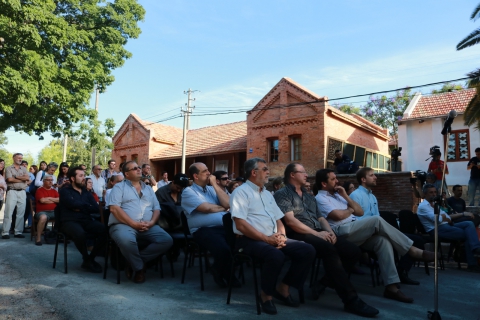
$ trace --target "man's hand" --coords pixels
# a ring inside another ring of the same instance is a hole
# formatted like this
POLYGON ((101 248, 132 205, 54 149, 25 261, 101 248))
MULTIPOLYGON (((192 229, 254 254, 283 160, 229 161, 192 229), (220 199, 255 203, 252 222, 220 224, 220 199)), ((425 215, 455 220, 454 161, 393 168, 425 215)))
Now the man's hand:
POLYGON ((267 236, 266 242, 271 245, 279 249, 287 245, 284 243, 286 242, 286 238, 282 235, 278 233, 275 233, 268 237, 267 236))
POLYGON ((334 244, 336 241, 336 237, 334 233, 332 233, 325 231, 321 231, 314 234, 318 237, 330 243, 334 244))
POLYGON ((217 181, 215 175, 211 174, 209 177, 209 183, 211 186, 215 186, 217 184, 216 181, 217 181))
POLYGON ((473 213, 468 212, 464 212, 463 215, 466 217, 473 219, 474 217, 473 213))
POLYGON ((336 192, 345 199, 348 197, 348 196, 345 190, 342 186, 336 186, 335 189, 336 192))

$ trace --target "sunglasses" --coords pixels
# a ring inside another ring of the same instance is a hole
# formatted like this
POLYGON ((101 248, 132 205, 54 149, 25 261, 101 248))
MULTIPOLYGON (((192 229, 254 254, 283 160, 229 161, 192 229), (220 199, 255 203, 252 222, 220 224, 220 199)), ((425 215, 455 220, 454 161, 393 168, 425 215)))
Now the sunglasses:
POLYGON ((127 172, 135 170, 141 170, 141 167, 136 166, 136 167, 131 168, 127 170, 127 172))
POLYGON ((219 179, 223 181, 225 181, 230 179, 227 177, 223 177, 219 179))
POLYGON ((149 185, 151 184, 148 182, 144 184, 149 185))

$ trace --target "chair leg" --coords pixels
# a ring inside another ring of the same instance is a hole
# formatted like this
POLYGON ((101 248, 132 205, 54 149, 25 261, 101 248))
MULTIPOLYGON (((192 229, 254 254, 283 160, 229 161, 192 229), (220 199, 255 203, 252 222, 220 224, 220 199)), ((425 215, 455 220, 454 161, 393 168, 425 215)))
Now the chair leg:
POLYGON ((302 287, 298 289, 299 297, 299 299, 300 303, 304 304, 305 302, 304 288, 303 284, 302 287))
POLYGON ((430 270, 429 272, 428 263, 426 262, 424 262, 424 266, 426 274, 429 275, 430 275, 430 270))
MULTIPOLYGON (((116 248, 116 256, 117 260, 116 262, 117 272, 117 284, 120 284, 120 262, 119 264, 120 258, 120 251, 117 245, 116 248)), ((126 265, 125 267, 127 267, 126 265)))
POLYGON ((235 270, 234 272, 235 264, 235 259, 233 259, 232 264, 229 280, 228 285, 227 283, 228 287, 227 304, 230 304, 231 295, 232 289, 232 285, 233 277, 235 270))
POLYGON ((187 266, 187 262, 189 261, 189 254, 190 248, 188 244, 185 249, 185 253, 184 264, 182 272, 181 284, 183 284, 185 279, 186 270, 187 266))
MULTIPOLYGON (((202 254, 203 254, 202 249, 199 249, 199 257, 200 275, 201 287, 201 291, 204 291, 204 282, 203 271, 202 254)), ((206 252, 205 253, 206 255, 206 252)))
POLYGON ((316 266, 316 258, 315 258, 312 264, 311 270, 311 274, 310 279, 309 288, 311 288, 313 284, 314 275, 316 266))
POLYGON ((105 257, 104 270, 103 279, 106 279, 108 263, 109 249, 110 245, 110 241, 108 240, 107 240, 105 253, 105 257))
POLYGON ((164 278, 163 267, 163 255, 162 255, 160 256, 159 256, 157 265, 159 265, 160 271, 160 276, 162 280, 164 278))
MULTIPOLYGON (((172 278, 176 277, 175 276, 173 262, 173 258, 172 255, 170 260, 169 260, 171 271, 172 278)), ((170 254, 171 256, 171 253, 170 254)))
POLYGON ((53 268, 57 267, 56 266, 56 262, 58 250, 59 239, 59 235, 57 233, 55 248, 54 253, 53 268))
POLYGON ((374 288, 376 287, 374 273, 374 266, 370 266, 370 271, 371 275, 372 285, 374 288))
POLYGON ((255 298, 257 310, 257 315, 260 315, 261 313, 261 305, 260 296, 258 290, 258 286, 256 270, 255 261, 252 261, 252 266, 254 285, 255 298))

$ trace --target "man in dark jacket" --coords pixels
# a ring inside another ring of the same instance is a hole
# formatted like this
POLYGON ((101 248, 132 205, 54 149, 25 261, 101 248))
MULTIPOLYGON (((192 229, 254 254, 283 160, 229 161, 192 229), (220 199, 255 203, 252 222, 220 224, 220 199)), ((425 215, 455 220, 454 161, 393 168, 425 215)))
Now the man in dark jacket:
POLYGON ((82 255, 83 261, 81 267, 91 272, 98 273, 102 272, 102 266, 94 260, 100 249, 103 248, 106 241, 106 230, 104 225, 91 217, 91 213, 99 213, 99 207, 91 193, 86 191, 85 184, 85 172, 79 167, 74 167, 69 169, 67 176, 71 184, 60 189, 59 195, 60 217, 61 226, 60 230, 72 238, 77 248, 82 255), (93 250, 89 253, 86 244, 87 239, 95 238, 96 240, 93 250))

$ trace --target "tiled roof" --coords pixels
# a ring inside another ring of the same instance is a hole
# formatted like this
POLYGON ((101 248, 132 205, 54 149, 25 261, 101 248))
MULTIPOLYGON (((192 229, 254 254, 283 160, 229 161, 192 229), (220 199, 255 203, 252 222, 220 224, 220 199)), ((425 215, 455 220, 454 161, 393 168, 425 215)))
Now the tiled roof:
POLYGON ((151 131, 154 134, 152 135, 154 139, 160 142, 164 142, 173 144, 181 141, 183 134, 183 129, 172 126, 157 123, 143 120, 136 115, 132 114, 133 117, 143 125, 146 129, 151 131))
MULTIPOLYGON (((204 156, 239 151, 246 151, 247 145, 247 125, 246 121, 232 123, 213 126, 187 131, 187 145, 186 156, 204 156)), ((156 160, 176 158, 181 157, 182 149, 182 138, 176 145, 175 145, 151 156, 151 160, 156 160)))
POLYGON ((463 113, 468 104, 475 94, 475 89, 466 89, 466 90, 437 94, 429 96, 421 96, 418 102, 409 116, 402 119, 402 121, 423 118, 432 118, 444 116, 451 110, 455 110, 459 113, 463 113))

